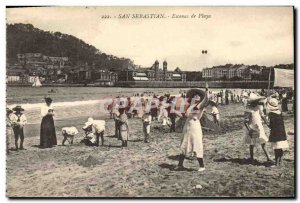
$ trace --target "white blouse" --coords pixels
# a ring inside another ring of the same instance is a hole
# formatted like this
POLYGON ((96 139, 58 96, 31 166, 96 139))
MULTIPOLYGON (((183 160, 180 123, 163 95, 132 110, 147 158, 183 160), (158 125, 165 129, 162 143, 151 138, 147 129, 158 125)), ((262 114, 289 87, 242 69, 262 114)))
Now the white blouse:
POLYGON ((13 115, 12 113, 9 117, 12 123, 12 124, 16 124, 21 126, 21 127, 25 126, 26 123, 27 125, 27 120, 25 115, 24 114, 18 115, 17 115, 13 113, 13 115))
POLYGON ((47 115, 49 111, 49 110, 53 110, 53 109, 52 105, 49 106, 45 104, 46 105, 41 106, 41 116, 43 117, 47 115))

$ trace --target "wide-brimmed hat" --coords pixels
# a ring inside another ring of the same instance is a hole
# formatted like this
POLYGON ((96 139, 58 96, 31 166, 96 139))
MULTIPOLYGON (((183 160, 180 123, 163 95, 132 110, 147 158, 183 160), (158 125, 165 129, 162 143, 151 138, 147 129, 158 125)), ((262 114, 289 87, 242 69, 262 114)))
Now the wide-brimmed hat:
POLYGON ((11 110, 16 111, 24 111, 24 109, 20 106, 19 105, 15 107, 11 110))
POLYGON ((252 93, 251 93, 248 98, 247 101, 250 103, 259 102, 257 103, 262 102, 263 102, 265 98, 265 97, 257 95, 258 94, 252 93))
POLYGON ((279 109, 278 102, 278 100, 274 98, 272 98, 268 100, 267 103, 267 108, 271 111, 275 111, 279 109))
POLYGON ((13 113, 13 111, 7 107, 6 110, 7 115, 8 114, 13 113))
POLYGON ((85 129, 92 125, 94 120, 92 119, 94 118, 89 117, 88 120, 84 125, 83 129, 85 129))
POLYGON ((48 97, 46 97, 44 98, 46 102, 52 102, 52 98, 48 97))
POLYGON ((200 99, 200 103, 205 97, 205 91, 200 89, 191 89, 187 92, 186 97, 191 99, 195 97, 197 95, 199 95, 200 99))

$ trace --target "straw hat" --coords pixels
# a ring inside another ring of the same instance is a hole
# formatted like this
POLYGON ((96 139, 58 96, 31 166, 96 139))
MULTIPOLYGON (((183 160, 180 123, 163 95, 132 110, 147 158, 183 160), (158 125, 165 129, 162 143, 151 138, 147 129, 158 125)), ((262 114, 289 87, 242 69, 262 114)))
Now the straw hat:
POLYGON ((187 98, 191 98, 191 99, 195 97, 197 95, 200 97, 198 98, 200 101, 200 102, 204 99, 205 95, 205 91, 200 89, 191 89, 187 92, 186 96, 187 98))
POLYGON ((265 97, 257 95, 258 94, 253 93, 252 92, 249 96, 247 101, 250 103, 257 102, 264 102, 262 101, 266 98, 265 97))
POLYGON ((278 100, 274 98, 272 98, 268 100, 267 103, 267 108, 271 111, 277 111, 279 108, 278 104, 278 100))
POLYGON ((94 118, 89 117, 87 122, 85 123, 83 128, 85 129, 91 125, 92 125, 94 120, 92 119, 94 118))
POLYGON ((21 107, 21 106, 17 106, 12 109, 14 111, 20 111, 18 112, 23 111, 25 110, 21 107))

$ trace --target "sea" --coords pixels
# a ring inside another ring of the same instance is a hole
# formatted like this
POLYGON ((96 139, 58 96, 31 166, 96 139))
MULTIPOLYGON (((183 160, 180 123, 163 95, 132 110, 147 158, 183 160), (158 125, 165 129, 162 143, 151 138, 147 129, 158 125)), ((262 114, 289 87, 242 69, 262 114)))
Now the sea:
MULTIPOLYGON (((126 97, 138 94, 142 94, 150 96, 154 94, 159 95, 163 95, 167 93, 173 95, 177 95, 190 89, 186 88, 133 88, 111 87, 12 87, 8 86, 6 90, 6 101, 7 107, 12 108, 17 105, 21 105, 25 110, 24 112, 27 118, 29 124, 35 124, 40 123, 41 119, 40 112, 40 107, 45 104, 44 99, 47 95, 53 99, 53 106, 55 110, 55 120, 62 120, 83 117, 103 118, 108 116, 109 112, 103 112, 101 104, 102 104, 104 100, 113 98, 117 96, 125 96, 126 97)), ((220 89, 211 89, 211 91, 216 92, 220 91, 220 89)), ((242 89, 235 89, 236 93, 240 93, 242 89)))

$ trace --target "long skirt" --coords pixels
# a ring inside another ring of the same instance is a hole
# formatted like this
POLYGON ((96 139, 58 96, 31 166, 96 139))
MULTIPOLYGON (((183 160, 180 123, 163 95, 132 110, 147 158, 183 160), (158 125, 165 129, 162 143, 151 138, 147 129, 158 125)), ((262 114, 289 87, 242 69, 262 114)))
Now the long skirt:
POLYGON ((201 125, 198 119, 194 120, 190 118, 187 118, 186 123, 183 130, 183 135, 180 148, 183 155, 184 154, 186 157, 195 156, 198 158, 203 158, 203 151, 202 130, 201 125))
POLYGON ((120 140, 124 141, 128 141, 129 135, 128 130, 120 130, 120 140))
POLYGON ((52 145, 57 145, 57 141, 56 134, 53 117, 51 115, 48 115, 44 116, 41 123, 40 140, 40 146, 43 148, 50 148, 54 146, 52 145))
POLYGON ((285 141, 271 142, 271 145, 274 150, 275 149, 288 149, 289 147, 287 140, 283 140, 285 141))

